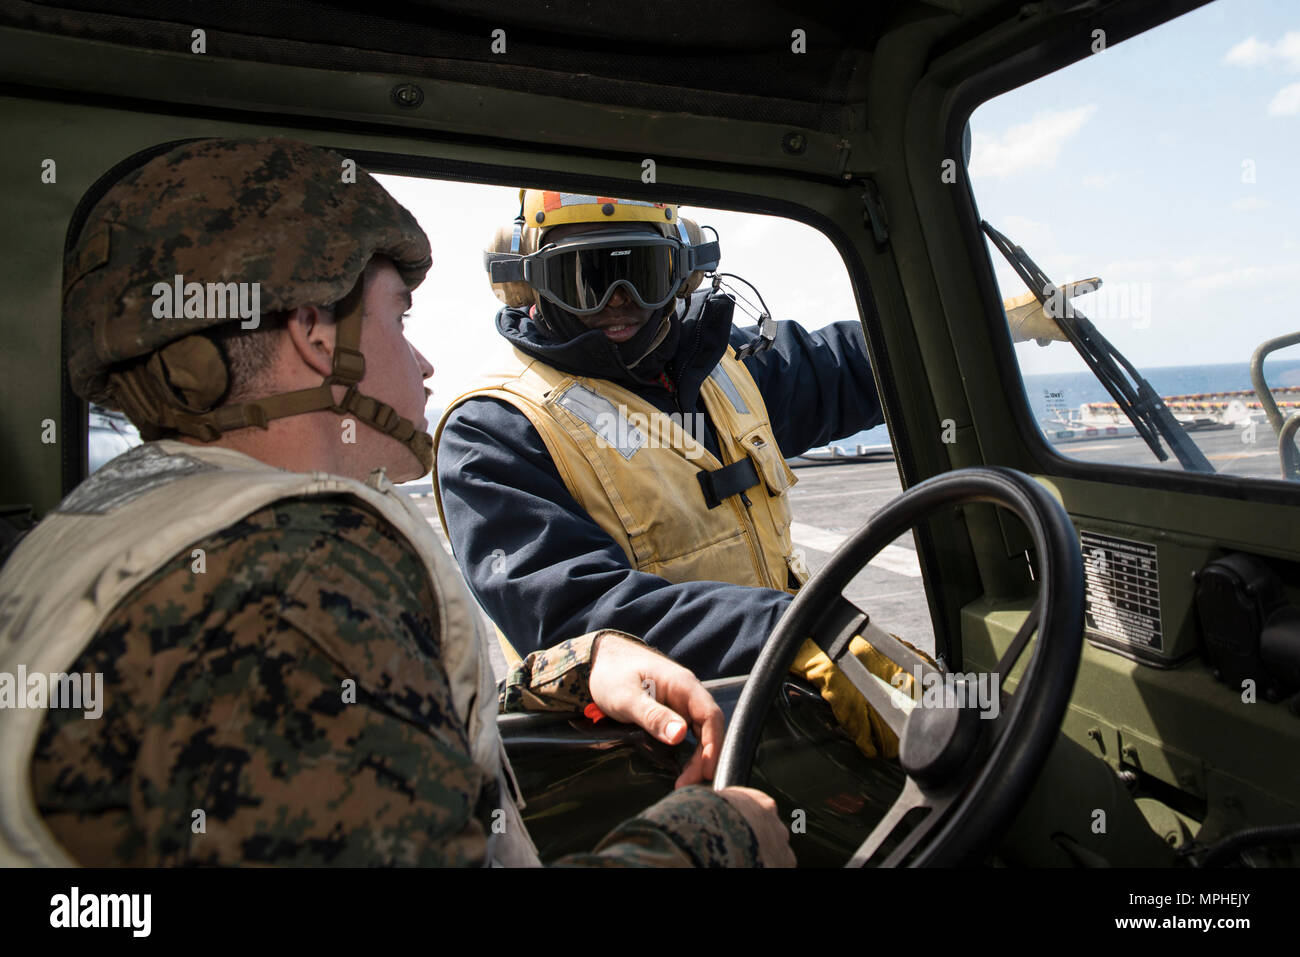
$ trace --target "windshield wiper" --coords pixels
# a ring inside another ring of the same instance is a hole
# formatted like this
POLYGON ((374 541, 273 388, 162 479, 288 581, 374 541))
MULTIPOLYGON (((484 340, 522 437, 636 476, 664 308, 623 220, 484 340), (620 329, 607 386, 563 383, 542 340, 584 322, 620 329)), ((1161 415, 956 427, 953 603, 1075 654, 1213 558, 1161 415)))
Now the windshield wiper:
POLYGON ((1214 473, 1214 468, 1167 408, 1163 400, 1137 370, 1097 329, 1091 322, 1071 305, 1069 300, 1025 252, 1022 247, 1015 245, 986 221, 981 221, 982 228, 1044 308, 1044 312, 1055 321, 1093 373, 1107 390, 1160 461, 1165 461, 1169 458, 1159 440, 1163 436, 1184 470, 1214 473))

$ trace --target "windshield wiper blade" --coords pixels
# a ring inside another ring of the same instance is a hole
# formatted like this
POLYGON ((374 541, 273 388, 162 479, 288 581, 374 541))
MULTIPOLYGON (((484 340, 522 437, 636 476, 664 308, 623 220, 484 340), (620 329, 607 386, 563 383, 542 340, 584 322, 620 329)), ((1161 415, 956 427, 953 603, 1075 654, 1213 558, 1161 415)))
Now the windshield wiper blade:
POLYGON ((1014 244, 986 221, 981 221, 982 228, 1045 309, 1045 313, 1055 321, 1093 373, 1107 390, 1160 461, 1165 461, 1169 458, 1159 440, 1163 437, 1184 469, 1189 471, 1214 472, 1213 466, 1168 409, 1163 400, 1138 371, 1097 329, 1087 318, 1070 304, 1069 300, 1020 246, 1014 244))

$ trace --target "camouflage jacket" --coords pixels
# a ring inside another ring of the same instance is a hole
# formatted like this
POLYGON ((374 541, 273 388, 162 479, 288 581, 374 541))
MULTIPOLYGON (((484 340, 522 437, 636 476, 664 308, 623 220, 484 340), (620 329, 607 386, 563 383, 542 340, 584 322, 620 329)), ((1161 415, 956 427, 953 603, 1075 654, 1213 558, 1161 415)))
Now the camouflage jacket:
MULTIPOLYGON (((44 720, 31 764, 36 804, 50 829, 78 862, 88 865, 478 865, 484 861, 492 811, 501 805, 498 785, 471 760, 466 730, 455 713, 441 656, 430 581, 407 541, 352 500, 280 501, 203 540, 202 572, 188 548, 144 582, 108 618, 70 671, 104 673, 105 703, 102 719, 88 722, 70 710, 51 710, 44 720)), ((757 840, 740 814, 706 787, 690 787, 675 792, 609 834, 592 853, 566 856, 559 864, 586 866, 752 866, 757 863, 757 840)), ((529 656, 508 678, 501 693, 502 710, 580 710, 587 702, 591 635, 529 656)))

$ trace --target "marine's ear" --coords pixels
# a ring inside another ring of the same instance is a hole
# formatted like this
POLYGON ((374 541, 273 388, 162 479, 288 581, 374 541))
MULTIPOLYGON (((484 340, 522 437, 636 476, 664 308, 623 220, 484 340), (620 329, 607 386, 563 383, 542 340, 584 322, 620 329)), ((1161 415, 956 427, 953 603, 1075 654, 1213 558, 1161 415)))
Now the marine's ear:
POLYGON ((679 217, 679 226, 684 229, 690 244, 695 253, 697 266, 701 267, 691 273, 678 295, 683 298, 689 296, 701 283, 707 273, 715 270, 719 264, 720 256, 717 240, 706 242, 701 229, 695 222, 684 217, 679 217))
MULTIPOLYGON (((492 263, 497 254, 528 255, 535 250, 537 229, 521 228, 518 224, 499 228, 496 232, 490 244, 485 250, 485 268, 491 273, 492 263)), ((521 281, 492 282, 489 278, 494 293, 506 306, 518 307, 529 306, 536 302, 536 294, 532 287, 521 281)))

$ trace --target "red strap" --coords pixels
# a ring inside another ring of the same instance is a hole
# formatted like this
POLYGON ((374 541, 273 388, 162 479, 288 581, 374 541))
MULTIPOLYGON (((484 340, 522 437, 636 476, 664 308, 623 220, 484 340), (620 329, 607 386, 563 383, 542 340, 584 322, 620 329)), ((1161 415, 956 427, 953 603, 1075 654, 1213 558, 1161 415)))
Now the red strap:
POLYGON ((594 702, 586 706, 583 711, 584 716, 591 720, 594 723, 598 723, 607 717, 598 707, 594 702))

